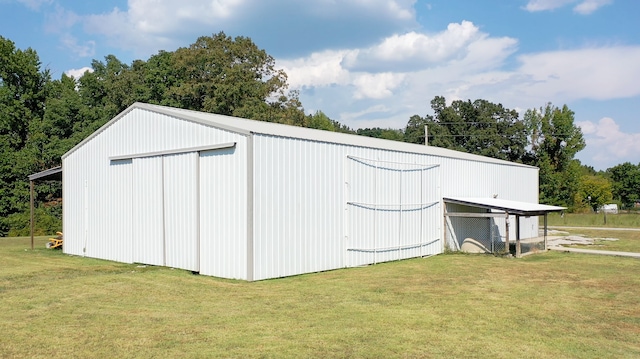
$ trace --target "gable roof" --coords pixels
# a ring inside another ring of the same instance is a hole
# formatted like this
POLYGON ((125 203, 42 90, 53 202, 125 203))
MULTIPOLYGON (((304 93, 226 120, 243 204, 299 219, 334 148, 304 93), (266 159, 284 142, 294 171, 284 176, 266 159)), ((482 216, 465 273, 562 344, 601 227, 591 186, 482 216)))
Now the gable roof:
POLYGON ((513 162, 438 147, 421 145, 351 134, 341 133, 255 120, 170 107, 136 102, 66 153, 61 158, 65 158, 98 134, 131 111, 136 109, 154 112, 212 127, 218 128, 245 135, 259 134, 310 140, 315 141, 389 150, 452 158, 536 169, 535 167, 513 162))

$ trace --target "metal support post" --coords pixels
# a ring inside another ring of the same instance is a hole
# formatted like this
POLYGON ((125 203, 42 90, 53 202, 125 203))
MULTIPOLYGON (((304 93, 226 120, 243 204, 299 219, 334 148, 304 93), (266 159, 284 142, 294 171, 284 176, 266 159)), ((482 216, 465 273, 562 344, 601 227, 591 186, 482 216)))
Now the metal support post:
POLYGON ((35 249, 34 248, 34 182, 30 180, 30 232, 31 246, 31 250, 35 249))

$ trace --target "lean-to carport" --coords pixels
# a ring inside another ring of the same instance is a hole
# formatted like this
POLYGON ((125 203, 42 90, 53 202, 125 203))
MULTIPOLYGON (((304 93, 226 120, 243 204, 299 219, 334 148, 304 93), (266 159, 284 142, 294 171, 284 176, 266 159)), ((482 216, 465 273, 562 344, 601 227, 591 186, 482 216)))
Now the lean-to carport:
POLYGON ((34 250, 34 227, 35 223, 34 218, 34 202, 35 198, 34 189, 34 182, 37 180, 49 180, 62 181, 62 168, 63 167, 60 166, 49 169, 28 176, 30 183, 30 227, 31 249, 34 250))
POLYGON ((544 216, 544 249, 547 250, 547 217, 548 213, 562 211, 565 207, 552 206, 548 205, 491 198, 480 198, 452 197, 450 198, 443 198, 444 204, 454 204, 485 209, 488 213, 471 213, 457 212, 453 213, 445 211, 445 216, 462 217, 495 217, 499 216, 506 217, 506 248, 509 249, 509 216, 514 215, 516 218, 516 257, 521 257, 520 228, 520 217, 544 216))

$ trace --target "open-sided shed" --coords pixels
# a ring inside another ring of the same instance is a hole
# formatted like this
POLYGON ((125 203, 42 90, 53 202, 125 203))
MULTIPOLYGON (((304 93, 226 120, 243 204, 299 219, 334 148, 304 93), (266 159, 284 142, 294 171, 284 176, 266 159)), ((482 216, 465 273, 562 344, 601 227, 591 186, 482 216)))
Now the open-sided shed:
MULTIPOLYGON (((135 103, 63 156, 63 227, 65 235, 64 252, 124 262, 169 266, 220 277, 257 280, 435 254, 443 252, 443 197, 491 197, 538 204, 538 168, 440 148, 256 121, 140 103, 135 103)), ((521 234, 524 238, 538 235, 537 217, 530 217, 521 234)))

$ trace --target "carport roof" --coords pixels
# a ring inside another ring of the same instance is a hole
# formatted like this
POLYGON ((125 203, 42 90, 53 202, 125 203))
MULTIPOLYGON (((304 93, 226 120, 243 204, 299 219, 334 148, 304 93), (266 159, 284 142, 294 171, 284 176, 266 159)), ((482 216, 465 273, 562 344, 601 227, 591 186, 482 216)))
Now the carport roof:
POLYGON ((33 174, 29 175, 28 177, 30 181, 39 180, 62 180, 62 169, 61 165, 56 167, 52 168, 33 174))
POLYGON ((463 197, 451 197, 447 198, 443 198, 444 202, 488 209, 504 211, 510 214, 518 215, 531 216, 543 215, 550 212, 557 212, 566 209, 565 207, 553 206, 541 204, 508 200, 493 198, 463 197))

